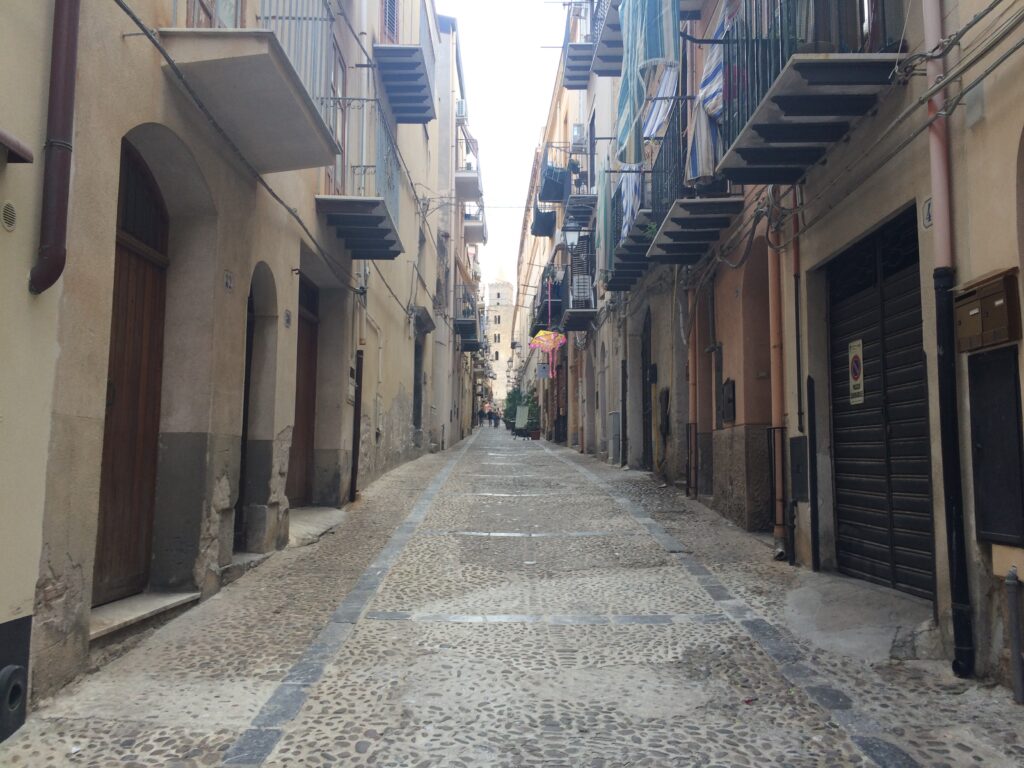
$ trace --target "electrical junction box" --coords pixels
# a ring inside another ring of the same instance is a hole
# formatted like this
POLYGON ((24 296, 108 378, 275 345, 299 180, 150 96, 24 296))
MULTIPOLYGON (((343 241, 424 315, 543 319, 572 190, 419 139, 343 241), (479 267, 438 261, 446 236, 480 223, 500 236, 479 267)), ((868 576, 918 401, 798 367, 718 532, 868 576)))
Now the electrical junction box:
POLYGON ((957 350, 962 354, 1021 339, 1021 321, 1016 268, 989 273, 956 288, 954 296, 957 350))

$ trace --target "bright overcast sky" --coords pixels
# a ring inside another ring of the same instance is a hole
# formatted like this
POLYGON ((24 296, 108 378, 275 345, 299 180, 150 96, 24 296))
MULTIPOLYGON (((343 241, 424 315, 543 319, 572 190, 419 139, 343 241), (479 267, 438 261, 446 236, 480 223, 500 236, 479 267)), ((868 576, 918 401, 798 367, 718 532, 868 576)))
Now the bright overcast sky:
POLYGON ((523 213, 535 149, 547 117, 560 51, 543 47, 560 45, 563 40, 566 9, 561 3, 548 0, 516 0, 512 3, 495 0, 435 0, 438 13, 457 18, 468 101, 470 132, 479 140, 489 239, 480 256, 485 283, 501 278, 514 283, 523 213))

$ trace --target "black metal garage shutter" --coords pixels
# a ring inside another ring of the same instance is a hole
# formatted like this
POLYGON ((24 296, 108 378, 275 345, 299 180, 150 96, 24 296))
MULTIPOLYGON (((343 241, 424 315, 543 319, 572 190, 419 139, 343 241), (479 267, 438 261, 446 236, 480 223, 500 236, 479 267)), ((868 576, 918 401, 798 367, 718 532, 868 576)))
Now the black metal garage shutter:
POLYGON ((934 597, 933 542, 927 384, 923 343, 916 215, 911 209, 850 249, 829 267, 830 305, 831 401, 838 566, 844 573, 929 598, 934 597), (862 340, 864 365, 864 403, 851 405, 849 374, 849 344, 862 340))

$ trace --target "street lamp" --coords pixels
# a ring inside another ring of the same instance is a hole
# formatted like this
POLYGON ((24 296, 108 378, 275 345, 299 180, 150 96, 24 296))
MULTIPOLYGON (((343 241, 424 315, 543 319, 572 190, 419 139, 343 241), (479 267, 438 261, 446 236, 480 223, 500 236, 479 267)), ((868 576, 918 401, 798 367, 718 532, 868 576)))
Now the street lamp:
POLYGON ((570 250, 574 250, 578 245, 582 228, 580 224, 573 218, 569 218, 563 225, 563 231, 566 244, 570 250))

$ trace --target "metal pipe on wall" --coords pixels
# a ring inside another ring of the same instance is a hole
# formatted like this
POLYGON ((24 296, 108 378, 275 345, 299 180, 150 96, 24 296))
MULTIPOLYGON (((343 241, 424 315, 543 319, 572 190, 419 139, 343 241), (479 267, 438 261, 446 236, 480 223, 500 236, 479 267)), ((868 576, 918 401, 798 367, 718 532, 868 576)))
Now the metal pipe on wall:
POLYGON ((688 348, 688 376, 689 392, 688 415, 688 444, 689 486, 692 498, 697 496, 697 446, 696 429, 698 409, 697 394, 697 361, 696 310, 697 296, 695 288, 691 287, 689 291, 689 317, 694 319, 689 329, 688 348))
POLYGON ((40 245, 36 262, 30 273, 29 289, 32 294, 40 294, 53 286, 63 273, 66 264, 67 248, 67 225, 69 201, 80 7, 80 0, 56 0, 54 8, 46 140, 44 151, 43 186, 40 223, 40 245))
POLYGON ((775 458, 773 465, 774 480, 773 485, 774 525, 773 536, 775 544, 775 555, 777 559, 785 555, 786 545, 786 520, 784 475, 782 458, 784 454, 783 433, 785 416, 783 354, 783 332, 781 266, 781 250, 777 247, 778 233, 772 231, 769 222, 769 237, 776 241, 768 251, 768 271, 770 358, 771 416, 771 436, 775 458))
MULTIPOLYGON (((952 289, 955 283, 955 259, 952 226, 948 123, 940 114, 945 98, 945 89, 938 89, 928 103, 929 117, 935 118, 928 128, 933 221, 934 263, 933 279, 936 305, 936 334, 941 458, 954 644, 953 672, 960 677, 970 677, 974 674, 975 660, 972 612, 969 587, 960 454, 954 313, 952 289)), ((922 0, 925 36, 924 47, 926 51, 938 50, 943 41, 942 0, 922 0)), ((944 78, 944 59, 930 58, 927 64, 927 79, 930 87, 940 84, 944 78)))

